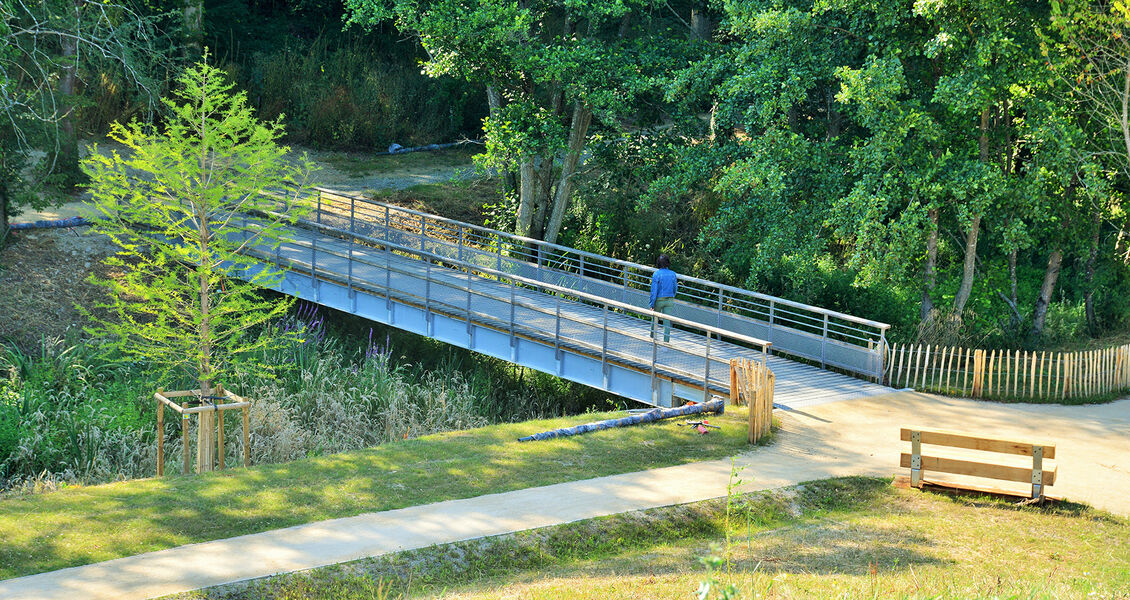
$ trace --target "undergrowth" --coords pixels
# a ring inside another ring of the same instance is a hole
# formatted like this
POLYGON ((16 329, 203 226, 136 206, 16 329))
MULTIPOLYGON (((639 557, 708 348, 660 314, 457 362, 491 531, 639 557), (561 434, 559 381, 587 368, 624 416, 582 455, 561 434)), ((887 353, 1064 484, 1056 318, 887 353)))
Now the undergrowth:
MULTIPOLYGON (((272 328, 305 330, 301 338, 263 355, 243 357, 228 388, 251 400, 250 459, 255 464, 280 462, 361 448, 433 433, 577 412, 591 408, 600 394, 578 393, 573 384, 445 347, 437 342, 370 326, 366 322, 302 303, 292 315, 272 328)), ((73 484, 91 484, 153 475, 156 470, 156 406, 151 394, 159 387, 182 390, 187 383, 156 380, 145 365, 106 355, 95 341, 71 338, 44 340, 32 351, 12 345, 0 348, 0 492, 41 491, 73 484)), ((182 459, 180 420, 168 418, 165 426, 166 470, 177 473, 182 459)), ((228 464, 238 464, 243 453, 239 415, 234 412, 226 417, 225 448, 228 464)), ((190 453, 194 451, 194 429, 190 429, 190 453)))

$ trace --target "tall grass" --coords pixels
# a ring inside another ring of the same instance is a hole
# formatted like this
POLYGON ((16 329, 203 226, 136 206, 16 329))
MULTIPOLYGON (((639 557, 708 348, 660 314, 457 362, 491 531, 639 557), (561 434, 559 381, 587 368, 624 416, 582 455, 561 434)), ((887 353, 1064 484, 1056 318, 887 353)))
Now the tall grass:
POLYGON ((480 89, 452 79, 433 79, 423 75, 413 56, 392 56, 360 38, 336 45, 323 37, 310 43, 292 42, 279 49, 258 53, 229 64, 228 69, 259 110, 261 118, 270 119, 285 113, 289 139, 293 143, 336 149, 383 149, 394 142, 407 146, 448 141, 463 136, 477 137, 486 108, 485 93, 480 89))
MULTIPOLYGON (((299 304, 291 316, 261 334, 298 329, 303 333, 286 344, 256 356, 240 357, 234 377, 225 385, 251 400, 251 458, 253 463, 269 463, 350 450, 432 433, 583 411, 591 407, 600 395, 579 393, 576 386, 545 375, 535 375, 491 359, 475 358, 414 336, 358 327, 359 322, 308 304, 299 304)), ((0 491, 50 489, 61 485, 86 484, 150 476, 156 471, 156 416, 152 393, 156 387, 177 388, 177 383, 154 380, 146 366, 105 356, 94 341, 45 340, 33 354, 11 347, 0 350, 0 491)), ((170 418, 166 424, 166 468, 175 473, 182 461, 179 420, 170 418)), ((239 415, 228 415, 225 449, 229 464, 239 464, 242 451, 239 415)))

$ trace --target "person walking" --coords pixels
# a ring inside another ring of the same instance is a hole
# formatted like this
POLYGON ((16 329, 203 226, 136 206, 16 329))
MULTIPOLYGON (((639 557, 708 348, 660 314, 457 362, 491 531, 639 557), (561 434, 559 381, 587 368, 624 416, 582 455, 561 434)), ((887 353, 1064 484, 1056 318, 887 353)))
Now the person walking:
MULTIPOLYGON (((677 274, 670 267, 669 257, 662 253, 657 260, 658 269, 652 276, 649 306, 652 310, 665 314, 670 314, 674 306, 674 301, 677 291, 677 274)), ((669 342, 671 323, 669 319, 664 319, 664 342, 669 342)), ((656 333, 653 328, 652 339, 656 333)))

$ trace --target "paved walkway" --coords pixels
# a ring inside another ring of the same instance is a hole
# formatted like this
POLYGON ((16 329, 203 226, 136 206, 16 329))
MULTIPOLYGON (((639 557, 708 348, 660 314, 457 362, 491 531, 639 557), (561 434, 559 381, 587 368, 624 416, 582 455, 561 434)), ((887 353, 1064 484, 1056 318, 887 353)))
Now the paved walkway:
MULTIPOLYGON (((471 498, 323 522, 183 547, 0 582, 0 598, 43 599, 103 598, 124 600, 149 598, 223 583, 326 565, 397 551, 558 524, 616 513, 708 499, 725 495, 730 472, 730 460, 718 460, 471 498)), ((822 405, 781 413, 783 429, 775 445, 738 456, 749 490, 777 488, 808 480, 847 475, 888 476, 898 471, 898 428, 911 425, 956 429, 973 433, 1049 440, 1057 444, 1058 480, 1051 493, 1130 517, 1130 399, 1098 406, 1001 405, 905 392, 822 405)))

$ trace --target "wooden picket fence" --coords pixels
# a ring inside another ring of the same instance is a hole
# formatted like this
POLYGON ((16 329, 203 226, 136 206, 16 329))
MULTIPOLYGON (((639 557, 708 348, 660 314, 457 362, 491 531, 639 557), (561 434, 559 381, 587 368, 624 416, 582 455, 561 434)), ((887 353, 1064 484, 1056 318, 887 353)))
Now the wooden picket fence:
POLYGON ((1094 397, 1130 388, 1130 344, 1106 349, 1074 352, 1060 352, 975 349, 935 345, 906 344, 889 346, 886 361, 885 382, 892 387, 978 398, 1027 398, 1049 400, 1076 399, 1094 397))
POLYGON ((775 376, 763 361, 747 359, 732 359, 730 363, 731 381, 730 392, 732 405, 745 404, 749 406, 749 429, 748 438, 750 443, 755 443, 771 432, 772 414, 775 385, 775 376))

